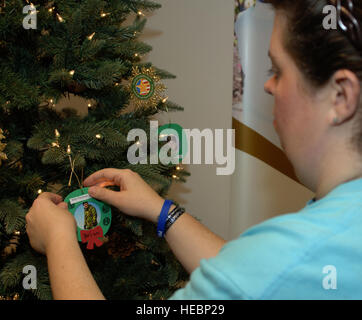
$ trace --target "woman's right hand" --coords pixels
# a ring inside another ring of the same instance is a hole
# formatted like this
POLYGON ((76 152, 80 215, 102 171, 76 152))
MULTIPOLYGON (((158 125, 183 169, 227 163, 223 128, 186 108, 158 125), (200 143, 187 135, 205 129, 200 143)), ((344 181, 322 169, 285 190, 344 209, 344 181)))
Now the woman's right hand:
POLYGON ((158 217, 161 211, 164 201, 137 173, 129 169, 116 169, 108 168, 96 172, 89 176, 84 182, 84 187, 90 187, 88 191, 89 195, 94 198, 114 206, 124 213, 133 216, 146 219, 157 224, 158 217), (120 187, 120 191, 113 191, 103 187, 107 186, 113 186, 116 185, 120 187))

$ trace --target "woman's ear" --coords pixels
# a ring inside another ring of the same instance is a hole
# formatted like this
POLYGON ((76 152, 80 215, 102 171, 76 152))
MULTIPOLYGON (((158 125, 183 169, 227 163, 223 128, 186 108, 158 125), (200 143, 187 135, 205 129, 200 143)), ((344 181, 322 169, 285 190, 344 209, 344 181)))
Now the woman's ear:
POLYGON ((348 70, 345 69, 336 71, 332 78, 332 82, 331 86, 332 88, 333 118, 338 118, 340 123, 344 122, 352 118, 356 112, 358 108, 360 101, 361 89, 361 85, 359 80, 355 73, 348 70))

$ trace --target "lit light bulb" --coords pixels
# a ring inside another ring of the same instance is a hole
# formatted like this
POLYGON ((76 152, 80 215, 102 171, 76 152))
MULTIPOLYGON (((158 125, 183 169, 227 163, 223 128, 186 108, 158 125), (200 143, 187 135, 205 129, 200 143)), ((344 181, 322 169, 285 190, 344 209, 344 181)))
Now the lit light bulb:
POLYGON ((183 169, 179 166, 176 166, 176 170, 178 170, 178 171, 183 169))
POLYGON ((48 12, 52 13, 55 7, 51 7, 53 8, 49 8, 48 11, 48 12))
POLYGON ((103 18, 107 16, 108 15, 110 14, 108 13, 102 13, 99 15, 103 18))
POLYGON ((70 73, 69 74, 72 76, 74 75, 75 71, 76 70, 72 70, 68 72, 70 73))
POLYGON ((166 103, 168 99, 168 97, 165 98, 161 101, 164 103, 166 103))
POLYGON ((56 15, 58 19, 59 22, 64 22, 64 19, 57 13, 56 15))
POLYGON ((101 139, 103 137, 99 134, 95 134, 97 135, 95 136, 97 139, 101 139))
POLYGON ((134 56, 137 57, 140 55, 137 53, 135 53, 134 56))
POLYGON ((60 137, 60 134, 58 130, 56 128, 55 131, 55 137, 58 138, 60 137))
POLYGON ((43 192, 42 189, 40 189, 36 192, 39 194, 41 194, 43 192))
POLYGON ((52 147, 58 147, 59 148, 60 147, 58 142, 52 142, 52 147))
POLYGON ((68 155, 71 154, 71 148, 69 144, 67 147, 67 153, 68 155))
POLYGON ((144 16, 143 12, 142 11, 138 11, 137 14, 139 16, 144 16))
POLYGON ((175 179, 179 179, 176 175, 172 175, 172 178, 175 179))
POLYGON ((92 39, 95 34, 95 32, 94 32, 86 38, 88 38, 88 40, 92 40, 92 39))

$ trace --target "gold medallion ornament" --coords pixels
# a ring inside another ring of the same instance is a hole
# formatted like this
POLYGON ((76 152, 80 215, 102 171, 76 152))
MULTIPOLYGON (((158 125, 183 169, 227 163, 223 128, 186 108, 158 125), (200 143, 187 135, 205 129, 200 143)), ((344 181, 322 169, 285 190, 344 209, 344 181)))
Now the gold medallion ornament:
POLYGON ((1 142, 1 140, 5 138, 4 134, 3 136, 3 131, 0 127, 0 166, 3 160, 7 160, 8 159, 6 155, 3 151, 5 149, 6 145, 6 144, 1 142))
POLYGON ((143 67, 140 71, 138 67, 132 67, 132 75, 129 82, 127 88, 130 93, 130 103, 138 108, 145 108, 156 107, 160 101, 164 98, 162 94, 166 89, 165 85, 159 80, 161 80, 159 76, 157 76, 154 68, 147 68, 143 67))

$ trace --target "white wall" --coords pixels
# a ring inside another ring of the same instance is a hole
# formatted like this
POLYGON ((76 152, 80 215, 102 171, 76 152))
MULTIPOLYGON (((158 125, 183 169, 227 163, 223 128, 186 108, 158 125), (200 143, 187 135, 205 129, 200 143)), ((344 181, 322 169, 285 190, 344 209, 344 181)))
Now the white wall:
MULTIPOLYGON (((231 128, 232 114, 232 84, 233 56, 234 0, 157 0, 163 7, 148 16, 148 20, 144 34, 141 40, 153 46, 153 50, 145 59, 152 62, 156 66, 177 75, 177 79, 163 81, 168 88, 167 93, 171 101, 178 103, 185 108, 184 112, 170 113, 157 118, 164 123, 172 122, 180 124, 183 128, 214 129, 224 129, 231 128)), ((231 185, 230 176, 216 176, 216 165, 184 165, 191 174, 186 184, 177 183, 171 188, 169 196, 179 201, 187 210, 191 214, 197 217, 214 232, 225 238, 229 238, 230 197, 231 185)))

